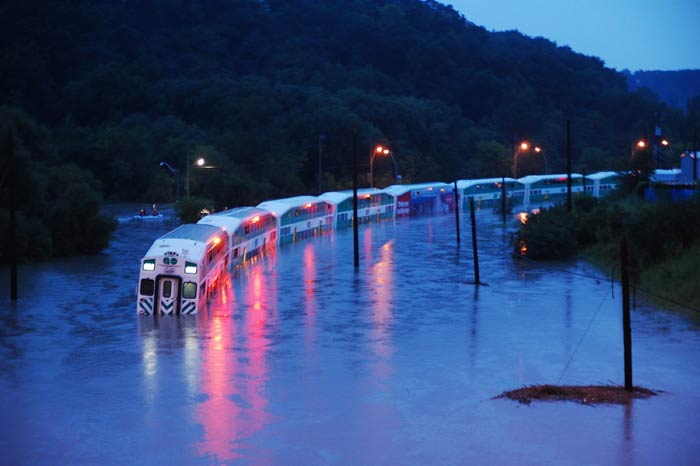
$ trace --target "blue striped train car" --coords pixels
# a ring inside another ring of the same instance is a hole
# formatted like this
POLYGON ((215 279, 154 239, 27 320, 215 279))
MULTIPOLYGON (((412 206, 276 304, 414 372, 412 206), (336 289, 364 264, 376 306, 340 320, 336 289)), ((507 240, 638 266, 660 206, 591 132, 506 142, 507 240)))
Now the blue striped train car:
POLYGON ((333 204, 314 196, 298 196, 284 199, 261 202, 257 207, 268 211, 276 217, 278 231, 277 236, 279 245, 288 243, 319 234, 326 230, 333 228, 333 204))
MULTIPOLYGON (((380 189, 372 188, 358 189, 358 215, 359 223, 365 223, 385 220, 394 218, 394 210, 395 202, 394 197, 380 189)), ((353 216, 353 191, 329 192, 322 194, 319 198, 331 203, 334 207, 334 220, 333 224, 336 229, 346 228, 352 226, 353 216)))

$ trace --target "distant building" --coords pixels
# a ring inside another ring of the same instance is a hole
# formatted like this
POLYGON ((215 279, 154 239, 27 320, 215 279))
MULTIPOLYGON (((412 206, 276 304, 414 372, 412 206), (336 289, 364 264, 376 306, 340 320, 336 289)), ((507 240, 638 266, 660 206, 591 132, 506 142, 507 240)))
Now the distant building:
POLYGON ((697 160, 698 164, 694 162, 700 156, 700 152, 695 152, 687 151, 681 154, 681 158, 680 162, 681 173, 678 181, 685 182, 692 182, 696 180, 700 181, 700 160, 697 160), (694 177, 693 175, 693 166, 695 163, 695 168, 696 172, 694 177))

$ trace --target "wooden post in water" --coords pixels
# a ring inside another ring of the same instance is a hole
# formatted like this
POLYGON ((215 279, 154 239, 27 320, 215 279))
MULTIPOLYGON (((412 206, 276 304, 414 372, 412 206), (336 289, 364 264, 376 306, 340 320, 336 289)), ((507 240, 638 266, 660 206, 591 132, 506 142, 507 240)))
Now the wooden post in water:
POLYGON ((506 196, 505 179, 506 178, 502 177, 501 194, 501 203, 502 217, 502 221, 505 225, 506 221, 506 215, 507 201, 506 196))
POLYGON ((567 211, 571 212, 573 207, 572 194, 572 172, 571 149, 570 120, 566 119, 566 144, 567 166, 567 211))
POLYGON ((633 387, 632 378, 632 362, 631 339, 630 306, 630 299, 629 295, 630 291, 629 276, 628 247, 626 235, 621 241, 621 272, 622 294, 623 330, 624 356, 624 368, 625 390, 632 391, 633 387))
POLYGON ((354 267, 359 269, 359 243, 358 220, 358 197, 357 192, 358 178, 357 155, 357 136, 355 131, 353 131, 352 145, 353 169, 353 234, 354 256, 354 267))
POLYGON ((476 224, 474 202, 473 195, 470 199, 470 207, 471 225, 472 241, 474 261, 474 280, 476 285, 480 284, 479 266, 478 257, 478 253, 476 233, 476 224))
POLYGON ((455 179, 454 184, 454 202, 455 210, 456 230, 456 234, 457 244, 460 245, 461 241, 460 232, 459 209, 459 197, 457 185, 457 181, 455 179))
POLYGON ((3 151, 8 159, 8 174, 7 172, 10 203, 9 208, 10 212, 9 225, 9 237, 8 241, 10 266, 10 292, 11 300, 15 302, 18 298, 17 273, 17 260, 16 219, 16 192, 17 186, 16 179, 17 175, 16 170, 16 163, 14 151, 14 140, 12 130, 8 128, 6 134, 3 151))

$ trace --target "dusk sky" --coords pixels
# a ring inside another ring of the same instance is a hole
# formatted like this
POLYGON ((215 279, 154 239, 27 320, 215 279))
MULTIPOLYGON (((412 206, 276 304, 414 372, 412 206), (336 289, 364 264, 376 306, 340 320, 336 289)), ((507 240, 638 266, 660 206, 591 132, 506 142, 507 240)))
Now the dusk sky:
POLYGON ((470 21, 489 30, 499 31, 516 29, 529 36, 542 36, 555 42, 559 45, 569 45, 575 52, 601 57, 607 66, 620 70, 659 70, 700 69, 700 0, 477 0, 442 0, 446 4, 450 4, 470 21))

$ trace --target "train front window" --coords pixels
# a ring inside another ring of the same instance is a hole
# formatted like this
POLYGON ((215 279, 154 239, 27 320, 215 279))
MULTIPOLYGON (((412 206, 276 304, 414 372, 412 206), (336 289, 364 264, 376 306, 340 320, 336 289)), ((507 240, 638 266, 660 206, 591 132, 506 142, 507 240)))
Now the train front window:
POLYGON ((197 284, 194 282, 185 282, 183 285, 183 298, 188 299, 194 299, 196 298, 197 290, 197 284))
POLYGON ((153 296, 154 294, 154 280, 150 279, 142 279, 140 282, 140 288, 139 292, 141 295, 148 296, 153 296))

